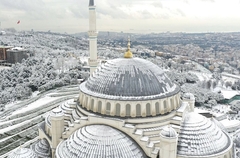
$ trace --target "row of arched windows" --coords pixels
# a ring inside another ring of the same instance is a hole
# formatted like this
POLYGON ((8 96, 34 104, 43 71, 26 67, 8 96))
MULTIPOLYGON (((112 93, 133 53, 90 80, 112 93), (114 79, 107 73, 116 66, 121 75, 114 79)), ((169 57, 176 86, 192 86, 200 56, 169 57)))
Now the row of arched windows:
MULTIPOLYGON (((149 103, 145 104, 145 106, 144 108, 142 104, 138 104, 135 106, 129 104, 123 105, 122 105, 118 103, 114 105, 111 104, 111 102, 107 102, 106 105, 104 114, 109 115, 121 116, 121 113, 125 113, 123 115, 126 117, 131 117, 132 113, 132 110, 134 110, 134 118, 135 116, 139 117, 144 116, 158 115, 166 113, 171 111, 177 108, 179 104, 179 97, 180 96, 176 95, 172 97, 171 97, 169 103, 165 98, 162 105, 160 105, 160 102, 156 102, 154 107, 149 103), (153 114, 152 110, 156 112, 153 114), (155 108, 155 110, 153 109, 151 108, 155 108)), ((98 113, 103 113, 103 104, 101 100, 98 100, 96 106, 95 103, 96 101, 93 97, 90 102, 88 99, 90 98, 85 95, 80 95, 82 96, 80 104, 89 110, 94 111, 98 113)))

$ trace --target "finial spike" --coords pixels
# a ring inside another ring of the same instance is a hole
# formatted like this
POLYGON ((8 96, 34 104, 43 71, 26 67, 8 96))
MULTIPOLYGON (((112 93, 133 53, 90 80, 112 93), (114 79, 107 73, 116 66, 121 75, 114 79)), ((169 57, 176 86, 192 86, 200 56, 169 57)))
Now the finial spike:
POLYGON ((128 41, 127 50, 124 55, 124 58, 132 58, 133 56, 131 51, 130 50, 131 43, 130 38, 128 35, 128 41))
POLYGON ((128 35, 128 50, 130 50, 131 43, 130 38, 128 35))

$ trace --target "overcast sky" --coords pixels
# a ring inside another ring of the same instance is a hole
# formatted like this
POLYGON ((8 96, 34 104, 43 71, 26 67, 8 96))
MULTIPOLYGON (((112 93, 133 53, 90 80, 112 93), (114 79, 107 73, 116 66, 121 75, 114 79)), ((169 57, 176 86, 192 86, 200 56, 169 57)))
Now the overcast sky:
MULTIPOLYGON (((113 31, 136 32, 144 33, 153 32, 164 32, 168 31, 175 32, 219 32, 240 31, 240 0, 94 0, 97 7, 97 23, 99 31, 113 31)), ((45 31, 74 33, 88 31, 88 0, 0 0, 0 16, 1 28, 8 28, 13 27, 19 30, 29 30, 31 29, 45 31), (22 22, 18 25, 17 25, 18 19, 22 22)))

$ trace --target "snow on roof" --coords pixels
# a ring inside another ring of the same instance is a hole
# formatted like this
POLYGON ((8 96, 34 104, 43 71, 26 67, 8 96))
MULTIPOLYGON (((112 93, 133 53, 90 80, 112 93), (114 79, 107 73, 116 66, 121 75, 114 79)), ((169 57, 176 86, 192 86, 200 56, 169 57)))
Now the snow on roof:
POLYGON ((209 80, 211 79, 212 75, 208 73, 197 72, 195 71, 190 71, 190 73, 195 74, 198 78, 200 81, 209 80))
POLYGON ((0 45, 0 48, 12 48, 14 46, 4 46, 0 45))
POLYGON ((194 110, 194 112, 199 113, 206 113, 211 112, 206 110, 207 109, 202 109, 195 107, 194 110))
POLYGON ((231 120, 225 119, 219 122, 223 124, 223 125, 226 129, 235 127, 239 127, 240 125, 240 121, 238 120, 231 120))
POLYGON ((223 72, 222 75, 224 76, 231 77, 236 79, 240 79, 240 76, 239 75, 235 75, 223 72))
POLYGON ((6 69, 11 69, 11 67, 5 66, 0 66, 0 71, 6 69))
POLYGON ((234 97, 235 96, 240 94, 238 91, 228 90, 223 90, 222 88, 221 92, 224 98, 226 99, 230 99, 234 97))
POLYGON ((12 50, 25 50, 21 47, 14 47, 12 48, 10 49, 12 50))

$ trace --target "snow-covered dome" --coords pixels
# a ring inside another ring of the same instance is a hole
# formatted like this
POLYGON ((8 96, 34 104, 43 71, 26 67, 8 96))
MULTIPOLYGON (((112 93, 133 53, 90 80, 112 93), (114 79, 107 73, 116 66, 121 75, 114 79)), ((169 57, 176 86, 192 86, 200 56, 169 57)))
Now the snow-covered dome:
POLYGON ((144 153, 138 145, 130 138, 118 130, 108 126, 102 125, 91 125, 89 126, 85 126, 78 130, 65 141, 61 142, 58 146, 56 150, 56 158, 76 158, 80 157, 84 158, 91 157, 95 157, 108 158, 110 157, 115 158, 144 158, 146 157, 144 153))
POLYGON ((193 94, 191 93, 184 93, 183 96, 184 99, 193 100, 195 100, 195 98, 193 94))
POLYGON ((159 99, 174 95, 180 91, 179 87, 171 82, 171 81, 162 70, 156 65, 149 61, 143 59, 137 58, 117 58, 119 59, 110 60, 106 63, 98 68, 90 77, 86 82, 80 85, 80 90, 84 93, 92 96, 109 99, 116 100, 140 100, 159 99))
POLYGON ((177 133, 176 132, 170 125, 166 126, 165 126, 160 133, 161 136, 171 138, 176 138, 177 137, 177 133))
POLYGON ((58 107, 54 109, 50 112, 50 117, 62 117, 64 114, 62 110, 63 109, 61 109, 58 107))
POLYGON ((33 151, 37 154, 39 158, 51 158, 51 148, 49 144, 46 139, 42 139, 32 145, 30 146, 33 151))
POLYGON ((20 147, 14 151, 10 154, 9 154, 8 158, 37 158, 39 157, 35 154, 37 153, 35 153, 30 149, 20 147))
POLYGON ((230 137, 224 132, 214 123, 207 118, 199 114, 192 112, 187 114, 186 115, 181 126, 178 139, 178 149, 177 151, 178 155, 193 156, 201 157, 202 156, 208 156, 225 152, 231 149, 232 143, 230 137))

